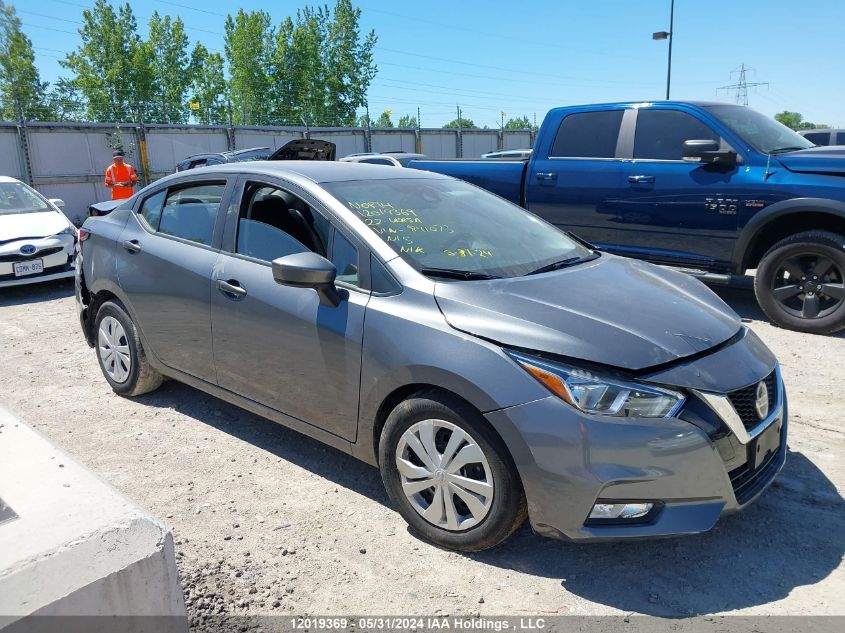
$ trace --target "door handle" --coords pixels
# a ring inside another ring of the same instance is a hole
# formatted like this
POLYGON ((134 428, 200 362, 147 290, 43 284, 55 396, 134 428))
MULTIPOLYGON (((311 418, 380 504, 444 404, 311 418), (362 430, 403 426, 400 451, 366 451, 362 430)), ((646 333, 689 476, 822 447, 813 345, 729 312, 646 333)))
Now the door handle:
POLYGON ((128 252, 133 253, 137 253, 141 251, 141 246, 138 240, 127 240, 123 241, 122 245, 128 252))
POLYGON ((541 180, 557 180, 557 173, 551 172, 537 172, 535 175, 536 179, 541 180))
POLYGON ((247 291, 235 280, 230 280, 226 281, 217 279, 216 283, 217 289, 225 296, 234 300, 239 300, 243 298, 247 295, 247 291))
POLYGON ((632 184, 651 184, 655 182, 655 177, 652 175, 632 175, 628 177, 628 182, 632 184))

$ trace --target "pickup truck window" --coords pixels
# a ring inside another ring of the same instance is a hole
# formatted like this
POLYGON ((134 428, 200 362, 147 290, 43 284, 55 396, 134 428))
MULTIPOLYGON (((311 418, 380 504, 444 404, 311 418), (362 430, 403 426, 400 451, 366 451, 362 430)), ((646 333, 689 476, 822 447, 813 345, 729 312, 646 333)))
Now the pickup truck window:
POLYGON ((758 151, 766 154, 797 150, 812 147, 813 143, 782 124, 747 107, 731 105, 712 105, 704 108, 758 151))
POLYGON ((640 109, 637 114, 636 128, 633 155, 633 159, 670 160, 683 160, 683 143, 688 140, 713 140, 719 143, 720 137, 708 126, 689 114, 675 110, 655 109, 640 109))
POLYGON ((825 131, 826 132, 820 132, 808 133, 804 134, 804 138, 818 145, 828 145, 829 141, 830 133, 825 131))
POLYGON ((560 125, 552 147, 550 156, 555 157, 588 158, 615 158, 618 137, 624 110, 605 110, 604 111, 586 112, 570 114, 564 118, 560 125))
POLYGON ((574 241, 563 232, 511 203, 462 181, 441 179, 398 178, 394 179, 330 182, 321 186, 361 218, 365 224, 401 257, 419 270, 434 269, 446 271, 459 279, 482 275, 500 277, 521 276, 553 264, 592 256, 592 252, 574 241))

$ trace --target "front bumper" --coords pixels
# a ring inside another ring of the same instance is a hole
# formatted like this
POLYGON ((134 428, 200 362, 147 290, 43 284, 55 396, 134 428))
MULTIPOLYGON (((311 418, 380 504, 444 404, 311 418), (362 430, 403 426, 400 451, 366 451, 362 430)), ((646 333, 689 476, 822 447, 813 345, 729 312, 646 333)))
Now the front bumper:
POLYGON ((25 239, 6 243, 0 246, 0 288, 50 281, 74 276, 73 261, 75 238, 71 235, 58 235, 43 238, 25 239), (15 264, 29 262, 34 260, 41 260, 43 267, 43 272, 19 276, 15 276, 15 264), (20 252, 20 248, 25 245, 31 245, 36 249, 33 253, 25 255, 20 252))
POLYGON ((779 380, 779 397, 767 420, 766 431, 744 445, 701 399, 697 413, 710 417, 710 425, 702 423, 699 417, 681 411, 680 418, 620 420, 580 413, 554 396, 485 414, 511 450, 525 490, 531 524, 539 534, 581 541, 595 541, 670 536, 703 532, 712 528, 721 515, 749 506, 768 486, 785 463, 788 409, 785 392, 779 380), (587 520, 596 502, 656 502, 659 507, 641 522, 598 524, 587 520))

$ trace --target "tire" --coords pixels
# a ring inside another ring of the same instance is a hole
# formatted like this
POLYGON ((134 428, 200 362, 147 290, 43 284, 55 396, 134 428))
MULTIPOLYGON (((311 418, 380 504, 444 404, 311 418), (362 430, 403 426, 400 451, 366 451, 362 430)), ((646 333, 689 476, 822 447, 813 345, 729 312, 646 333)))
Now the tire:
POLYGON ((382 478, 390 500, 414 531, 430 542, 447 549, 471 552, 492 548, 507 539, 524 521, 527 515, 526 499, 514 464, 503 442, 479 412, 456 397, 436 392, 425 392, 416 395, 398 405, 390 414, 381 433, 379 448, 379 461, 382 478), (437 462, 448 453, 452 458, 443 463, 433 463, 431 453, 423 447, 427 444, 434 447, 437 462), (451 494, 440 496, 441 489, 451 494), (473 490, 463 487, 465 481, 473 490))
POLYGON ((145 353, 135 325, 121 304, 108 300, 100 306, 96 316, 94 338, 98 361, 104 376, 114 391, 120 395, 130 397, 141 395, 153 391, 161 385, 163 377, 149 362, 145 353))
POLYGON ((845 328, 845 252, 845 237, 829 231, 808 231, 787 237, 770 248, 761 259, 754 282, 755 294, 762 309, 773 323, 788 329, 817 334, 829 334, 845 328))

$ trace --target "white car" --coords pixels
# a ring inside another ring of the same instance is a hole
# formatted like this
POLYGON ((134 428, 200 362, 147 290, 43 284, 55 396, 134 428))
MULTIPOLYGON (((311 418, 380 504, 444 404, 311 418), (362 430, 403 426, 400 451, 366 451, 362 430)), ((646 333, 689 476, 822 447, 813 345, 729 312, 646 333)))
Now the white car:
POLYGON ((63 201, 58 199, 49 200, 27 185, 13 178, 0 176, 0 288, 10 286, 40 282, 74 276, 73 260, 75 247, 79 233, 61 210, 64 205, 63 201))

